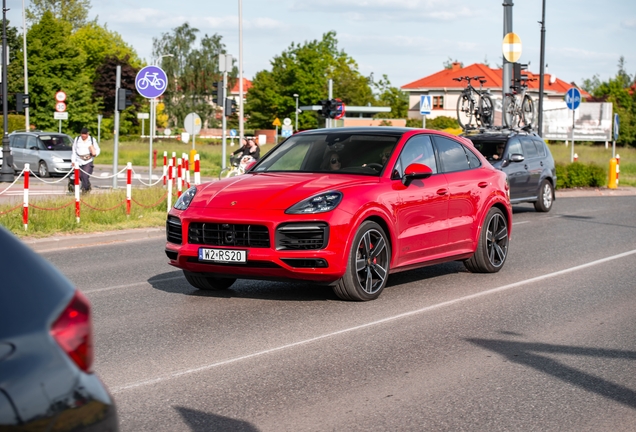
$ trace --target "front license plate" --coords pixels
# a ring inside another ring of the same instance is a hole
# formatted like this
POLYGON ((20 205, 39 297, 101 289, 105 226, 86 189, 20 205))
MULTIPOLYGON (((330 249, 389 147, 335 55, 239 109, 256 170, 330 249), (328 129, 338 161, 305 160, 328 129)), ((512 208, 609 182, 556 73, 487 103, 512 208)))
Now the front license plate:
POLYGON ((217 249, 199 248, 199 261, 212 261, 216 262, 239 263, 246 263, 247 259, 247 251, 243 250, 217 249))

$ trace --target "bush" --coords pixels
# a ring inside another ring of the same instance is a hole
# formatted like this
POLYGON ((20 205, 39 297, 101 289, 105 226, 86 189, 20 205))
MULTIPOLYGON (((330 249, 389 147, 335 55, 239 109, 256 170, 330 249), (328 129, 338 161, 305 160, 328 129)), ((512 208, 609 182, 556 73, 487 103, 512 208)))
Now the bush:
POLYGON ((602 167, 595 163, 585 164, 579 162, 575 162, 566 165, 557 163, 556 168, 557 182, 556 189, 580 187, 600 187, 606 185, 607 173, 602 167))
POLYGON ((8 132, 10 133, 14 131, 25 131, 25 116, 17 114, 8 114, 8 132))
POLYGON ((427 119, 426 123, 426 127, 429 129, 441 130, 448 129, 455 129, 460 127, 456 119, 451 117, 445 116, 439 116, 432 119, 427 119))

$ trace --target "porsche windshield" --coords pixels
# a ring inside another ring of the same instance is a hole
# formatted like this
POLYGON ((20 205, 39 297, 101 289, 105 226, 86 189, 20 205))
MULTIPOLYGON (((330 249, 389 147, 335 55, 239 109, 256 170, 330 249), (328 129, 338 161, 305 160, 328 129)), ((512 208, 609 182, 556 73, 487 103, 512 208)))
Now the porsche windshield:
POLYGON ((326 134, 313 134, 293 136, 264 157, 251 172, 323 172, 351 174, 379 175, 382 171, 400 137, 396 135, 381 135, 354 133, 330 133, 326 134))

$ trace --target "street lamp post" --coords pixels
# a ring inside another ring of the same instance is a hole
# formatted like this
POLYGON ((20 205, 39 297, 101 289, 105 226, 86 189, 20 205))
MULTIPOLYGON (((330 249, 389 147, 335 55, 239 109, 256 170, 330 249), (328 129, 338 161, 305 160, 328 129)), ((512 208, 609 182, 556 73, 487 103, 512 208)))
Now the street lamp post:
POLYGON ((3 0, 3 11, 2 28, 3 32, 2 37, 2 93, 5 97, 2 98, 3 119, 3 132, 2 145, 3 161, 2 166, 0 169, 0 182, 14 182, 14 171, 10 164, 11 162, 8 132, 8 98, 6 97, 7 93, 7 59, 6 16, 6 0, 3 0))
POLYGON ((295 102, 295 131, 298 132, 298 120, 299 102, 299 96, 298 94, 294 94, 295 102))

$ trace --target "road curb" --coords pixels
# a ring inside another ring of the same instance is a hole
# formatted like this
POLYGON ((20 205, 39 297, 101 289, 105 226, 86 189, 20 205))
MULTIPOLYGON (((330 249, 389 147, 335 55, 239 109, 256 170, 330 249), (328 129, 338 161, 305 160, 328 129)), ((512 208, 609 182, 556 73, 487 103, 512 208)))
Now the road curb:
POLYGON ((41 239, 23 239, 22 241, 36 252, 45 252, 63 249, 77 248, 140 240, 161 238, 165 237, 165 227, 158 227, 156 228, 146 228, 123 230, 73 235, 64 235, 49 237, 41 239))
POLYGON ((602 196, 606 197, 615 196, 636 196, 636 187, 620 187, 615 189, 603 188, 584 188, 562 189, 556 189, 556 198, 586 197, 591 197, 602 196))

